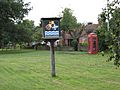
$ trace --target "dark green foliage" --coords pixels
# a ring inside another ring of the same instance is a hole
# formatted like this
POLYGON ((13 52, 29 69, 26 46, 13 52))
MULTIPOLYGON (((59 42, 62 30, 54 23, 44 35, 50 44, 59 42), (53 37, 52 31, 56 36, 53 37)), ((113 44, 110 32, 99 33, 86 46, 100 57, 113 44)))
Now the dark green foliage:
POLYGON ((65 8, 63 12, 63 17, 61 21, 61 29, 67 31, 73 30, 76 26, 77 24, 77 20, 75 16, 73 16, 73 11, 69 8, 65 8))
MULTIPOLYGON (((30 3, 24 3, 23 0, 0 0, 0 47, 7 45, 9 42, 16 43, 20 42, 21 40, 22 37, 23 39, 22 35, 20 36, 21 33, 20 32, 22 32, 24 30, 26 29, 21 28, 21 31, 20 30, 19 26, 18 28, 18 23, 20 23, 24 20, 23 19, 28 13, 31 9, 29 6, 30 3)), ((23 35, 24 33, 24 32, 22 33, 23 35)), ((24 31, 26 32, 28 31, 24 31)))
POLYGON ((75 39, 73 39, 71 43, 71 44, 74 48, 75 51, 79 50, 78 49, 78 41, 75 39))
POLYGON ((110 41, 109 34, 107 30, 106 24, 107 25, 106 23, 102 24, 97 30, 98 39, 99 43, 98 41, 99 44, 98 47, 99 45, 99 50, 102 51, 104 51, 108 49, 108 45, 110 41))
POLYGON ((113 18, 111 18, 110 23, 111 28, 110 31, 111 29, 111 34, 112 40, 110 48, 112 53, 114 53, 110 56, 109 60, 114 60, 114 64, 118 66, 120 65, 120 8, 116 8, 116 10, 114 10, 114 13, 112 13, 113 18))
POLYGON ((29 10, 31 10, 31 8, 28 8, 29 4, 30 3, 24 3, 23 0, 4 0, 0 1, 0 14, 1 12, 0 16, 0 20, 4 21, 2 22, 7 22, 11 20, 12 21, 17 22, 22 20, 25 16, 26 15, 28 14, 29 10))
POLYGON ((17 25, 17 32, 19 33, 16 33, 18 41, 18 43, 21 42, 31 42, 33 39, 32 35, 33 35, 35 27, 34 24, 34 22, 29 20, 22 20, 24 21, 18 24, 17 25))
POLYGON ((101 16, 101 20, 102 24, 101 22, 102 27, 100 33, 99 32, 99 36, 102 32, 104 37, 105 35, 105 44, 107 44, 109 49, 111 53, 109 57, 108 61, 112 61, 113 60, 115 65, 118 66, 120 65, 120 6, 119 8, 120 4, 120 1, 118 0, 114 0, 113 2, 109 3, 107 9, 104 9, 104 10, 101 16), (110 27, 109 31, 106 31, 106 28, 104 27, 105 25, 105 21, 108 17, 105 16, 109 16, 109 25, 110 27), (102 30, 103 28, 103 32, 102 30))
POLYGON ((38 26, 36 26, 34 30, 33 36, 33 40, 36 41, 40 41, 42 38, 42 28, 38 26))

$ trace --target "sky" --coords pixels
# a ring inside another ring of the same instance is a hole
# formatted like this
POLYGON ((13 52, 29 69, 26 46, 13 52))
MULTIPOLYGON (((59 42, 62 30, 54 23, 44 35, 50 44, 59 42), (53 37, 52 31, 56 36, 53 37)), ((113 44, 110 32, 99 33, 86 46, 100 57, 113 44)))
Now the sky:
POLYGON ((106 1, 108 0, 25 0, 25 2, 31 2, 30 6, 34 7, 33 8, 33 10, 31 10, 26 18, 27 19, 33 20, 35 23, 35 25, 39 25, 40 21, 40 18, 51 17, 57 17, 61 15, 62 15, 62 10, 63 12, 64 8, 69 8, 73 10, 73 14, 77 19, 78 22, 83 23, 93 22, 94 23, 98 23, 98 19, 97 21, 98 16, 102 11, 102 7, 103 9, 106 5, 106 1))

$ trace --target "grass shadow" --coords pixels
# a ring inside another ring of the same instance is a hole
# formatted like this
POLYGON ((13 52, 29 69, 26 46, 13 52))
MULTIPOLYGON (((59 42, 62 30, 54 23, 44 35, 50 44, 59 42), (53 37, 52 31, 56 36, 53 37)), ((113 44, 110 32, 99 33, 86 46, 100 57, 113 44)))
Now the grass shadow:
POLYGON ((33 50, 0 50, 0 54, 16 54, 25 53, 36 52, 33 50))
POLYGON ((80 55, 89 54, 86 52, 74 51, 63 51, 59 52, 59 53, 72 55, 80 55))

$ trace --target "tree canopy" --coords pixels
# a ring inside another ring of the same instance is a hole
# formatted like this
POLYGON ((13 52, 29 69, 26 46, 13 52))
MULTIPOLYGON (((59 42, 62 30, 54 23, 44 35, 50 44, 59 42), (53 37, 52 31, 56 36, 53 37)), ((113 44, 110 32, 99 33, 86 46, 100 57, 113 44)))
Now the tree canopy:
POLYGON ((74 29, 75 28, 77 24, 77 20, 75 16, 73 16, 73 11, 69 8, 65 8, 63 12, 63 17, 61 21, 61 29, 66 30, 64 31, 69 31, 74 29))
POLYGON ((22 20, 24 21, 19 23, 15 26, 17 26, 16 31, 17 29, 17 33, 15 35, 17 36, 18 42, 18 43, 21 42, 31 42, 33 40, 33 36, 32 38, 34 32, 35 26, 34 25, 34 21, 26 19, 27 20, 22 20))
POLYGON ((118 66, 120 65, 120 1, 118 0, 114 0, 113 2, 109 3, 108 2, 108 7, 105 8, 100 16, 101 24, 101 26, 102 32, 99 32, 107 38, 105 42, 108 46, 109 49, 111 53, 109 57, 108 61, 112 61, 113 60, 115 65, 118 66), (107 25, 108 21, 107 23, 106 20, 109 20, 109 28, 108 26, 109 30, 108 32, 107 30, 107 25))
POLYGON ((24 1, 22 0, 0 0, 0 45, 1 43, 0 47, 1 46, 8 43, 9 42, 17 42, 21 40, 18 40, 19 35, 20 35, 19 31, 18 24, 22 23, 20 22, 25 23, 23 22, 22 22, 24 17, 25 17, 32 8, 28 6, 31 4, 29 3, 24 3, 24 1))

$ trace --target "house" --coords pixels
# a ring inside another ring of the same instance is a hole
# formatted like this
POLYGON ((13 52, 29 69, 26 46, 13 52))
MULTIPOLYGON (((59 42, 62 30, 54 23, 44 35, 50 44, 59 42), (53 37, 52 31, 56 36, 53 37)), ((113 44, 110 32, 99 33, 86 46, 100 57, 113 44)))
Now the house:
POLYGON ((99 24, 94 24, 90 22, 85 26, 85 29, 83 31, 79 40, 80 43, 83 43, 88 41, 88 34, 92 33, 96 33, 96 31, 99 26, 99 24))
MULTIPOLYGON (((81 35, 80 34, 80 38, 78 40, 79 44, 88 43, 88 34, 92 33, 96 33, 96 31, 99 26, 99 24, 88 23, 85 27, 81 35)), ((64 46, 69 46, 67 47, 71 46, 71 43, 72 39, 71 35, 67 32, 62 31, 62 39, 59 41, 61 41, 61 45, 64 46)), ((83 45, 79 45, 79 50, 81 50, 85 47, 80 47, 83 45)), ((85 49, 87 49, 86 47, 85 49)))

